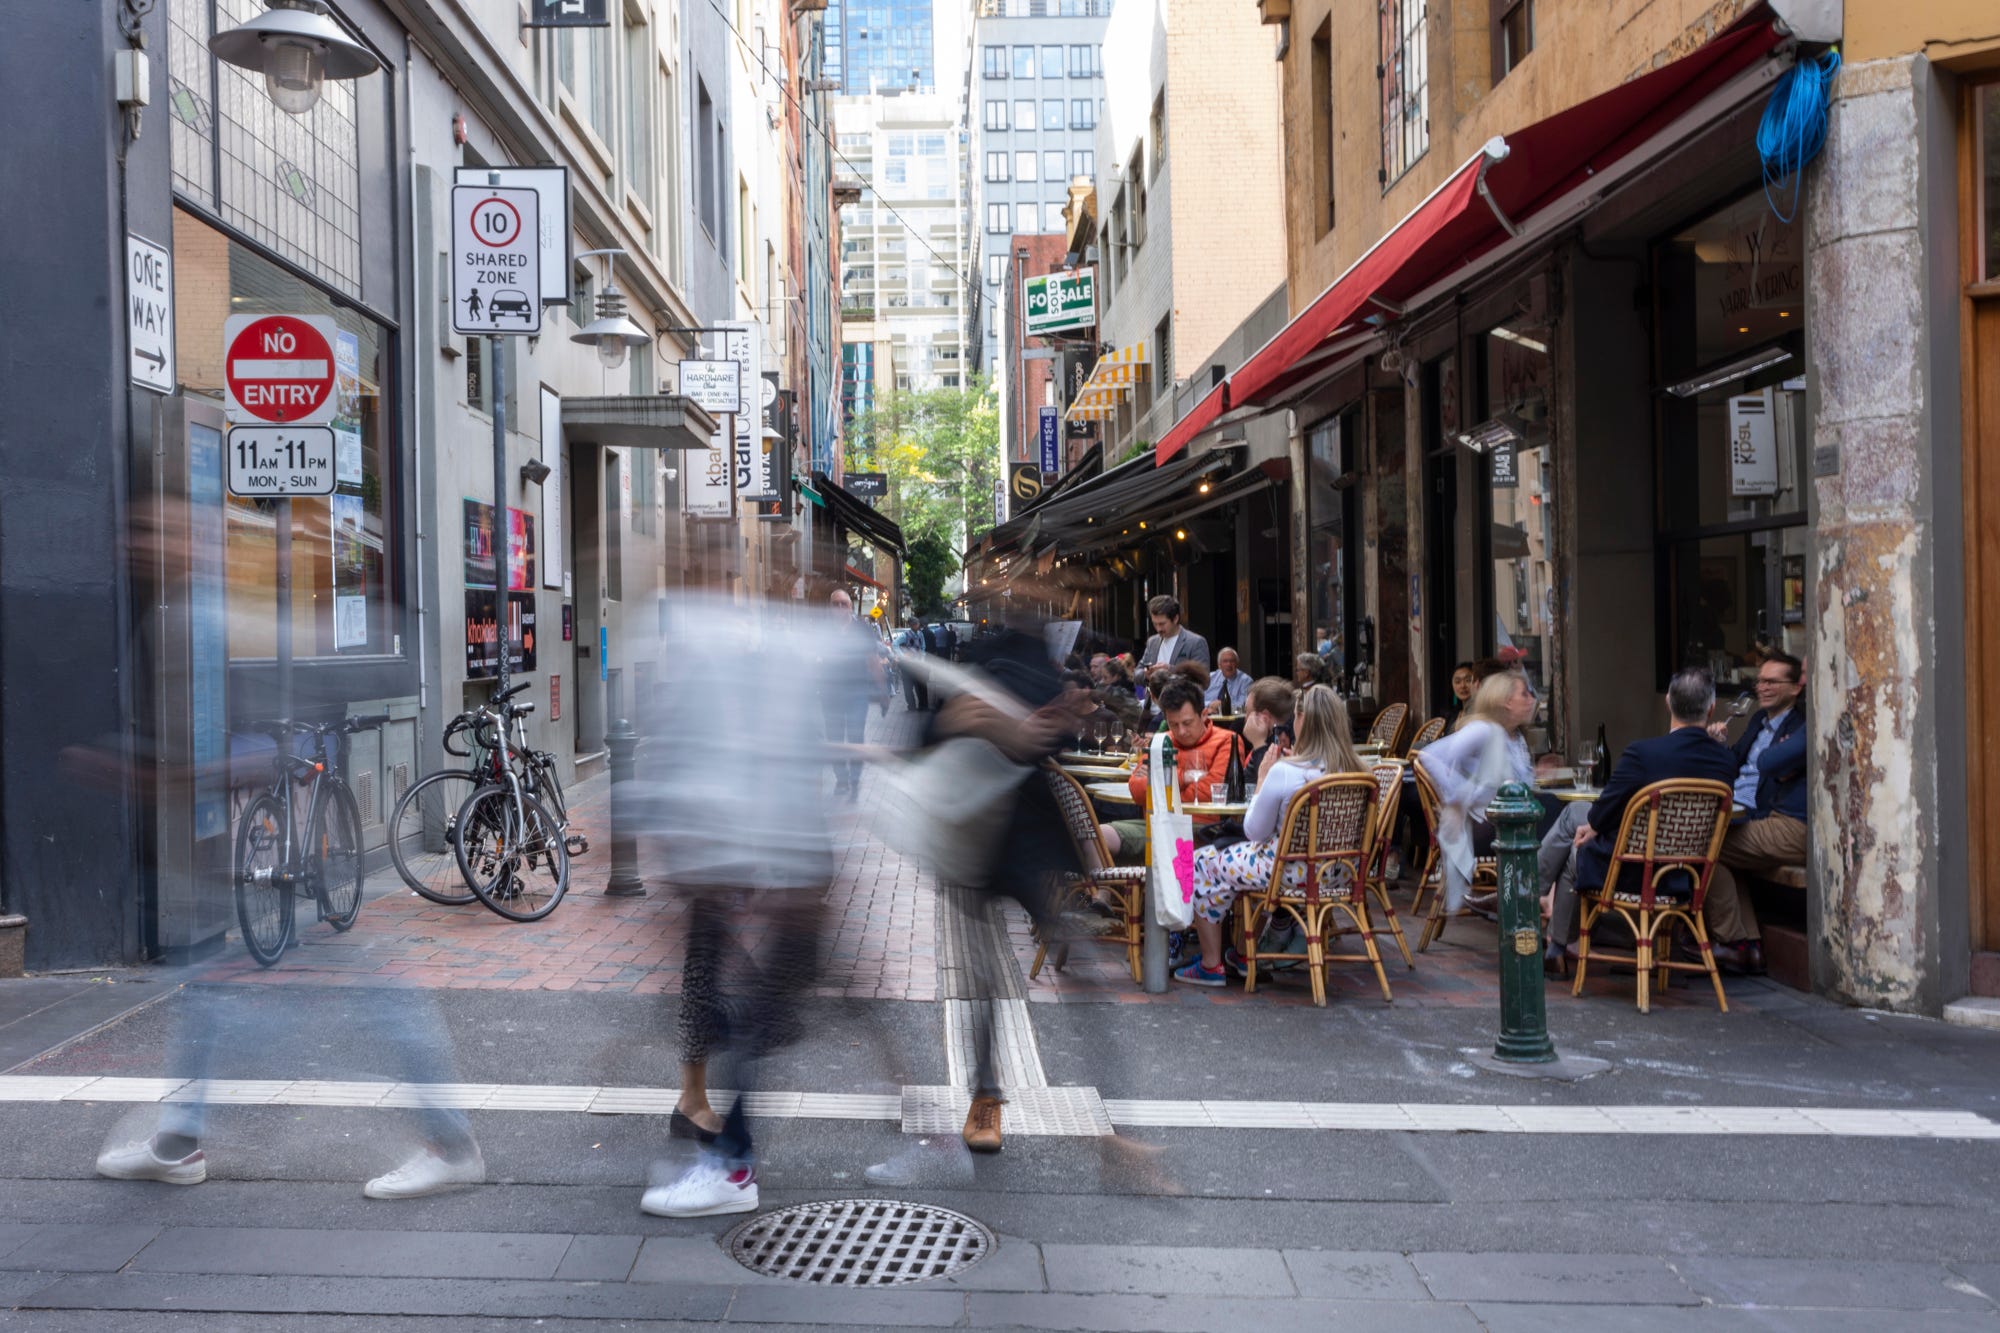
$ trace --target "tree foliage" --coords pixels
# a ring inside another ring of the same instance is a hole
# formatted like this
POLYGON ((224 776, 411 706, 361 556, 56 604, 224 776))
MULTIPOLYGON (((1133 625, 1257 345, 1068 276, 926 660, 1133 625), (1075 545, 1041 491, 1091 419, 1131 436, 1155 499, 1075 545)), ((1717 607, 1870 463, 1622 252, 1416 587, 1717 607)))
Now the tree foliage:
POLYGON ((894 391, 880 397, 872 410, 852 418, 846 433, 846 465, 849 471, 881 471, 887 476, 887 495, 879 507, 899 525, 910 545, 932 540, 949 561, 939 583, 958 569, 957 553, 993 525, 994 493, 998 470, 998 404, 987 380, 977 376, 968 387, 915 391, 894 391))
POLYGON ((916 615, 924 620, 944 617, 949 610, 945 600, 945 584, 958 567, 958 561, 947 543, 933 533, 910 543, 904 567, 904 586, 916 615))

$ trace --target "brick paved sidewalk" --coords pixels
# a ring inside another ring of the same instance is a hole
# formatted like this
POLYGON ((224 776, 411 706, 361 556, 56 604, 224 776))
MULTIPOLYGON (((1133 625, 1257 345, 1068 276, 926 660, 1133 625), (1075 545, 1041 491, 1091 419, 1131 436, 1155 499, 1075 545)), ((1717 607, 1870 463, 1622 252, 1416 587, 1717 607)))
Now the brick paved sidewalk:
MULTIPOLYGON (((572 794, 573 823, 590 839, 590 853, 572 860, 571 889, 553 913, 536 923, 510 923, 478 904, 442 907, 409 892, 391 866, 370 873, 371 893, 353 930, 341 934, 301 916, 298 943, 274 968, 261 969, 234 945, 200 979, 216 982, 678 994, 690 899, 672 890, 642 854, 640 869, 649 894, 643 898, 605 897, 610 865, 608 776, 581 783, 572 794)), ((839 860, 829 899, 829 930, 822 996, 906 1000, 937 998, 935 894, 914 866, 874 839, 856 810, 835 808, 833 833, 839 860)), ((876 783, 864 782, 863 807, 876 783)))

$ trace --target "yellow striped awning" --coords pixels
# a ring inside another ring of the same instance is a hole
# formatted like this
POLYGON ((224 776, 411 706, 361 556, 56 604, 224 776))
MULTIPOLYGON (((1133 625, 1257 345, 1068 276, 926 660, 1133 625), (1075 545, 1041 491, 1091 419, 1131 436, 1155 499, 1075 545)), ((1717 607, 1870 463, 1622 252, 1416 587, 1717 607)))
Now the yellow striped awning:
POLYGON ((1089 377, 1080 388, 1066 415, 1066 420, 1104 420, 1110 417, 1148 368, 1146 343, 1141 340, 1100 356, 1089 377))

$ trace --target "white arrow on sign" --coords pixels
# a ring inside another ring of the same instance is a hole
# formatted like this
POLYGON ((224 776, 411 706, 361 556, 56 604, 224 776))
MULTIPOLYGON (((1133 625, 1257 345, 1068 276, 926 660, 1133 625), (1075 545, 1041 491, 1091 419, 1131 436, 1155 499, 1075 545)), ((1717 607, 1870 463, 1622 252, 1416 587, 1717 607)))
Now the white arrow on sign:
POLYGON ((127 233, 127 278, 129 377, 135 384, 170 395, 176 388, 174 305, 170 254, 164 247, 127 233))

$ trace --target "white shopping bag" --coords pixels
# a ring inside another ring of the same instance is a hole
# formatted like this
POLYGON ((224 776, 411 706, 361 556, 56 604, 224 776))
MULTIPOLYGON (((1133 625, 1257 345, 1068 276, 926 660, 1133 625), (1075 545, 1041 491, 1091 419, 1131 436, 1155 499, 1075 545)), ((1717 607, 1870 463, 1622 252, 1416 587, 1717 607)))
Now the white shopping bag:
POLYGON ((1193 891, 1192 864, 1194 846, 1192 817, 1181 811, 1177 781, 1171 780, 1163 755, 1168 736, 1163 732, 1153 735, 1148 763, 1150 780, 1148 884, 1155 921, 1168 930, 1181 930, 1191 924, 1193 891))

